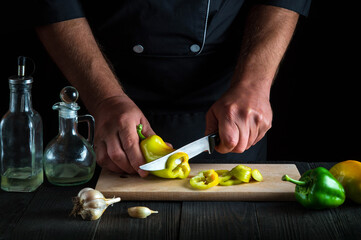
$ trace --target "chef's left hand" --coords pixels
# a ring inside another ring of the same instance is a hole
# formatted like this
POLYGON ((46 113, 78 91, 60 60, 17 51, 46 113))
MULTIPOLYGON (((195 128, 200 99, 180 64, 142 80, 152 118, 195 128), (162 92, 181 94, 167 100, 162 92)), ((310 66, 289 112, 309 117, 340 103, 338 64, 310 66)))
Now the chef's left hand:
POLYGON ((272 111, 269 99, 269 91, 251 86, 243 85, 242 84, 230 88, 222 97, 211 106, 206 116, 206 134, 210 134, 215 132, 218 130, 220 137, 220 144, 216 146, 216 150, 221 153, 226 153, 230 152, 241 153, 248 149, 262 139, 266 133, 271 128, 272 116, 272 111))

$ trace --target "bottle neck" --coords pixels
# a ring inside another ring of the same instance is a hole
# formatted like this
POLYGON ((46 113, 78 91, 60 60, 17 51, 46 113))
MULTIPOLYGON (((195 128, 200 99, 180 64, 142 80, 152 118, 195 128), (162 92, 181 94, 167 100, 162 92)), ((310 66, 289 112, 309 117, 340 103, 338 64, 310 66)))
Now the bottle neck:
POLYGON ((59 113, 59 135, 63 136, 66 135, 77 135, 77 116, 76 116, 72 118, 66 118, 62 117, 59 113))
POLYGON ((12 112, 31 112, 33 111, 32 107, 31 90, 31 84, 11 84, 10 82, 9 86, 10 90, 10 99, 9 110, 12 112))

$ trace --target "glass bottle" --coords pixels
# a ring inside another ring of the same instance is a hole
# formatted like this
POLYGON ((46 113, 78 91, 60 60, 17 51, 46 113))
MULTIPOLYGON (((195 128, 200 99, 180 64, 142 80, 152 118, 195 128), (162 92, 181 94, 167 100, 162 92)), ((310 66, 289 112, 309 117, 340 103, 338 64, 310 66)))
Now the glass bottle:
POLYGON ((3 117, 0 124, 0 139, 1 161, 0 165, 1 175, 1 188, 6 191, 19 192, 31 192, 37 189, 43 183, 43 130, 41 117, 32 107, 31 90, 33 78, 25 75, 25 63, 26 57, 18 57, 18 76, 9 77, 10 98, 9 111, 3 117))
POLYGON ((82 184, 90 180, 93 176, 96 162, 95 153, 93 149, 94 119, 91 115, 78 116, 77 112, 80 108, 76 102, 78 98, 78 91, 73 87, 69 86, 62 89, 60 97, 62 101, 53 105, 53 110, 59 110, 59 133, 47 146, 44 152, 44 168, 46 176, 50 183, 61 186, 69 186, 82 184), (78 122, 88 122, 88 138, 87 140, 79 134, 77 128, 78 122))

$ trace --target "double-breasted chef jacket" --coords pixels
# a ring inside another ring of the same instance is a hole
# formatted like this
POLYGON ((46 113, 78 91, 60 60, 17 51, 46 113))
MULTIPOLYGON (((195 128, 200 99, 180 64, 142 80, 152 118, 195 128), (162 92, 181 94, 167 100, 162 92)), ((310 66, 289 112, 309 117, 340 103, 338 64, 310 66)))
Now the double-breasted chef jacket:
MULTIPOLYGON (((254 4, 267 4, 292 10, 306 16, 310 7, 311 0, 271 0, 257 1, 235 0, 120 0, 116 1, 66 0, 38 0, 35 6, 36 25, 48 24, 82 17, 86 17, 95 37, 104 53, 111 62, 120 81, 128 96, 137 104, 147 117, 154 131, 166 141, 172 143, 174 148, 178 148, 205 135, 205 115, 210 106, 228 89, 240 49, 244 23, 248 9, 254 4)), ((240 162, 245 161, 266 161, 266 136, 261 141, 242 154, 201 154, 191 162, 214 161, 240 162)))

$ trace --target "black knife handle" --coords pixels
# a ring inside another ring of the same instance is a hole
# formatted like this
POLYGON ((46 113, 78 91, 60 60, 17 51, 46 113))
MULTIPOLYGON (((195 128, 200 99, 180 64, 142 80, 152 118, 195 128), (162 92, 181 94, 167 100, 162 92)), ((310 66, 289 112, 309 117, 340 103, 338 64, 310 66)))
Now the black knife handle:
POLYGON ((218 145, 220 142, 219 134, 218 133, 214 133, 214 134, 209 135, 208 139, 209 141, 210 152, 209 152, 210 154, 213 153, 214 150, 216 145, 218 145))

